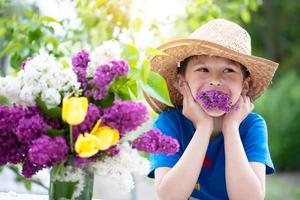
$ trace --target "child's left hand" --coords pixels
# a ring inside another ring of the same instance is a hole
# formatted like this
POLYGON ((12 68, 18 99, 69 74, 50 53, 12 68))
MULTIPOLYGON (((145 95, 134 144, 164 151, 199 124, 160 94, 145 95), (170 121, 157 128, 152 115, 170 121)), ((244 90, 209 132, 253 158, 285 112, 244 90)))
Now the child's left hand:
POLYGON ((250 100, 251 99, 247 96, 243 95, 242 94, 236 104, 232 107, 230 111, 224 115, 222 127, 222 131, 223 133, 227 131, 224 131, 229 128, 236 128, 238 129, 240 124, 246 117, 254 108, 254 106, 250 100))

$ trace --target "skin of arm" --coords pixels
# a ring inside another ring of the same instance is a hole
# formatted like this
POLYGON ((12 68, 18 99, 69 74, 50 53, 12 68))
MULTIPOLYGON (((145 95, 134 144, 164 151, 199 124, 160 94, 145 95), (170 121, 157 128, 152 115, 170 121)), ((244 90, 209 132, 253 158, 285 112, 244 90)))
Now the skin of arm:
POLYGON ((204 113, 198 103, 196 103, 190 91, 188 84, 183 81, 181 85, 181 90, 183 94, 184 98, 183 103, 183 113, 187 118, 191 120, 196 128, 196 130, 188 146, 185 150, 183 154, 174 167, 170 168, 166 167, 157 168, 155 171, 155 185, 159 198, 163 200, 185 200, 191 195, 200 173, 206 153, 213 127, 213 119, 204 113))
POLYGON ((209 130, 207 127, 202 129, 197 129, 192 139, 183 154, 174 167, 170 168, 165 167, 156 169, 155 172, 155 184, 159 198, 163 200, 186 200, 191 194, 193 190, 199 176, 201 170, 208 145, 210 136, 209 130))
POLYGON ((254 106, 250 101, 249 97, 242 96, 239 100, 240 109, 238 111, 234 109, 225 116, 223 122, 223 126, 222 128, 224 137, 225 159, 225 171, 226 183, 228 195, 230 199, 257 200, 264 199, 265 195, 265 172, 266 168, 263 164, 255 162, 249 163, 245 152, 243 146, 240 136, 238 128, 241 121, 252 111, 254 106))

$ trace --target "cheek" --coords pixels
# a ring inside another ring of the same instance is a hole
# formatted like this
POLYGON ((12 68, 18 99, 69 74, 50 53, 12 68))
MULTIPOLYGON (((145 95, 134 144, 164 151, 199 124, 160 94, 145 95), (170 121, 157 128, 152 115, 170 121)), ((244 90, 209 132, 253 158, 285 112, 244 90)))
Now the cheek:
POLYGON ((195 99, 196 95, 196 94, 200 88, 202 84, 202 83, 201 79, 196 78, 192 78, 194 79, 187 80, 189 84, 191 91, 192 94, 195 99))
POLYGON ((231 96, 232 94, 231 98, 232 98, 231 100, 234 105, 236 102, 237 102, 241 95, 242 91, 242 87, 234 87, 232 88, 231 89, 231 96))

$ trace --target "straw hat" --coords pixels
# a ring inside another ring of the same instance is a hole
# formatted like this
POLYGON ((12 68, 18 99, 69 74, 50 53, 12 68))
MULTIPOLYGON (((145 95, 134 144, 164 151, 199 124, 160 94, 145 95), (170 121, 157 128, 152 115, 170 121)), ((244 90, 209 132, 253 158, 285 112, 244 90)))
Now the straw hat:
MULTIPOLYGON (((278 63, 262 58, 251 55, 251 39, 247 31, 238 25, 230 21, 223 19, 214 19, 203 25, 190 35, 190 37, 185 39, 177 39, 164 44, 157 48, 162 51, 167 55, 158 55, 151 58, 151 69, 164 77, 167 83, 170 96, 172 102, 175 107, 181 106, 183 98, 179 92, 176 85, 177 75, 177 68, 181 61, 193 55, 203 55, 218 56, 230 59, 238 62, 245 66, 250 73, 250 86, 248 94, 251 99, 254 100, 260 96, 266 89, 269 85, 278 66, 278 63)), ((146 94, 145 96, 147 101, 154 111, 158 113, 167 110, 168 106, 151 97, 146 94)))

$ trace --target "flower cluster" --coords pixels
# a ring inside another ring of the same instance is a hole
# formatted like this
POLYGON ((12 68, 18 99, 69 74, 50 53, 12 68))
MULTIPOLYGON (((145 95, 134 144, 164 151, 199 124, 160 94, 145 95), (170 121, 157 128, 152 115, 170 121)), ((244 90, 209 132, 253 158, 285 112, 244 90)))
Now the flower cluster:
POLYGON ((133 141, 132 147, 138 149, 136 150, 143 151, 149 153, 165 153, 169 155, 176 153, 178 151, 179 147, 178 141, 169 136, 165 135, 162 135, 162 134, 159 130, 153 129, 144 133, 138 137, 133 141))
POLYGON ((64 68, 53 56, 42 53, 31 57, 22 63, 21 68, 16 77, 9 76, 0 79, 0 95, 9 100, 10 105, 0 105, 0 166, 8 163, 17 164, 22 164, 22 173, 24 177, 29 178, 43 168, 52 167, 56 169, 64 165, 66 172, 52 175, 60 181, 78 182, 73 196, 78 197, 82 191, 84 182, 82 178, 83 169, 95 166, 101 175, 109 176, 118 183, 118 187, 128 192, 133 186, 133 180, 130 173, 135 171, 144 174, 148 172, 149 166, 147 159, 140 157, 137 150, 149 153, 160 153, 173 154, 178 151, 179 146, 177 141, 162 134, 157 130, 149 130, 132 141, 128 141, 126 135, 135 130, 149 119, 147 108, 143 103, 133 101, 128 97, 121 97, 118 89, 131 78, 128 75, 130 68, 126 61, 121 59, 121 46, 116 42, 108 41, 90 53, 86 50, 79 51, 71 60, 72 68, 64 68))
POLYGON ((221 110, 225 112, 229 112, 231 107, 231 105, 230 96, 227 94, 220 91, 216 91, 212 90, 214 91, 209 91, 199 92, 197 93, 196 98, 206 109, 213 109, 215 108, 221 110))
POLYGON ((148 120, 148 114, 147 109, 144 105, 144 104, 131 101, 123 101, 117 100, 113 103, 115 104, 110 108, 104 110, 103 118, 104 124, 119 130, 121 135, 121 138, 125 136, 125 134, 131 131, 134 131, 138 127, 148 120))
POLYGON ((98 162, 93 165, 97 170, 98 175, 107 177, 114 182, 119 189, 124 192, 129 192, 134 186, 134 184, 132 176, 132 172, 136 172, 140 174, 148 174, 150 167, 149 163, 146 158, 140 157, 135 149, 132 149, 128 142, 125 142, 120 145, 120 154, 112 157, 106 157, 102 162, 98 162))
POLYGON ((92 90, 87 90, 85 93, 86 96, 90 96, 93 95, 94 100, 100 100, 107 96, 108 92, 108 88, 111 83, 116 76, 125 76, 128 71, 128 64, 124 61, 123 60, 119 61, 114 60, 109 64, 100 65, 96 70, 94 73, 94 75, 93 79, 88 82, 93 86, 94 86, 92 90))
POLYGON ((18 72, 17 77, 5 77, 0 78, 0 95, 8 99, 12 104, 14 103, 25 106, 32 106, 36 105, 36 99, 39 98, 44 102, 49 105, 55 106, 61 104, 61 94, 65 97, 69 97, 73 95, 77 96, 81 94, 80 84, 77 80, 76 74, 69 68, 64 68, 63 65, 56 61, 54 57, 44 53, 41 53, 36 56, 26 60, 22 65, 23 69, 18 72))
POLYGON ((14 106, 11 108, 5 105, 0 106, 0 148, 0 165, 11 163, 15 164, 20 163, 24 163, 23 167, 24 171, 23 175, 26 177, 30 177, 35 174, 39 170, 48 166, 52 166, 64 160, 68 150, 66 142, 63 138, 58 138, 52 139, 45 135, 46 129, 58 126, 55 121, 47 120, 45 117, 37 107, 33 107, 23 108, 18 106, 14 106))

